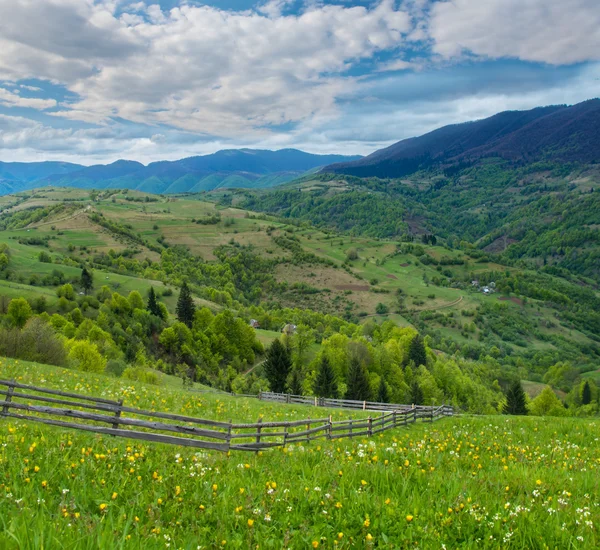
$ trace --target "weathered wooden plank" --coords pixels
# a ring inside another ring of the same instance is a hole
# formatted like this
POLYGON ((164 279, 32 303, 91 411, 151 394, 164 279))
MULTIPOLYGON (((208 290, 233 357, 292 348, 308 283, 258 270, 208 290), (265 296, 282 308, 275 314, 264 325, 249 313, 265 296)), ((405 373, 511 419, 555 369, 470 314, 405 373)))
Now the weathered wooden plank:
POLYGON ((192 447, 202 448, 222 451, 227 452, 229 449, 229 444, 203 441, 190 438, 184 438, 146 432, 141 432, 80 424, 73 423, 15 413, 7 413, 8 417, 37 422, 50 425, 87 431, 102 434, 119 436, 125 438, 192 447))
POLYGON ((216 439, 227 440, 227 433, 202 429, 191 426, 187 426, 167 424, 159 422, 146 421, 122 417, 109 416, 68 409, 63 409, 17 403, 9 403, 0 401, 0 405, 4 405, 15 409, 44 414, 73 418, 90 421, 107 423, 112 425, 116 424, 156 430, 169 431, 177 433, 183 433, 216 439))
POLYGON ((182 415, 153 411, 147 411, 138 409, 131 407, 126 407, 122 407, 122 412, 125 412, 140 416, 156 417, 159 418, 203 425, 228 429, 229 425, 228 423, 204 419, 182 415))
POLYGON ((259 436, 262 438, 271 437, 284 437, 287 433, 286 431, 274 432, 267 432, 262 430, 260 431, 245 433, 231 433, 231 439, 251 438, 255 438, 259 436))
MULTIPOLYGON (((64 405, 108 412, 116 412, 119 408, 116 406, 99 403, 97 404, 81 403, 74 401, 58 399, 45 396, 36 395, 18 392, 14 392, 13 395, 13 399, 17 398, 34 401, 41 401, 43 402, 60 404, 64 405)), ((7 391, 0 391, 0 395, 8 396, 10 389, 7 391)))
POLYGON ((303 438, 312 434, 327 430, 329 425, 324 425, 313 428, 299 432, 288 433, 288 441, 294 439, 303 438))
MULTIPOLYGON (((263 428, 289 427, 295 427, 307 424, 308 419, 302 419, 304 420, 292 421, 264 422, 261 424, 263 428)), ((257 423, 251 423, 246 424, 233 424, 232 427, 234 430, 239 429, 256 429, 258 425, 257 423)), ((328 418, 323 418, 321 419, 310 419, 310 422, 315 423, 323 423, 328 421, 328 418)))
POLYGON ((45 388, 36 387, 36 386, 22 384, 12 381, 0 380, 0 385, 17 388, 49 394, 95 402, 113 405, 118 405, 117 401, 87 396, 45 388))

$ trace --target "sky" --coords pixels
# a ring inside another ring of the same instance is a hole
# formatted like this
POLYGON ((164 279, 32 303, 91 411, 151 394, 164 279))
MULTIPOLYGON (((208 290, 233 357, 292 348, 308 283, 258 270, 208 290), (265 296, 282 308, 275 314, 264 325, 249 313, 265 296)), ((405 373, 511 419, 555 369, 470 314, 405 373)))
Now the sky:
POLYGON ((143 162, 184 157, 238 147, 270 149, 296 148, 315 153, 366 154, 402 139, 420 135, 442 126, 483 118, 505 110, 524 109, 553 104, 571 104, 600 96, 600 2, 591 0, 183 0, 0 0, 0 161, 59 160, 90 165, 124 158, 143 162))

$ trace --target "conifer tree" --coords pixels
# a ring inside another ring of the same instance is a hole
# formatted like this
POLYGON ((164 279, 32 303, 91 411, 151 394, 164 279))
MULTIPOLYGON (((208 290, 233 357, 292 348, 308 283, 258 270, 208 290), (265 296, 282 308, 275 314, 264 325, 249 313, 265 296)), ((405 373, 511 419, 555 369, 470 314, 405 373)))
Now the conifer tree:
POLYGON ((86 267, 83 267, 81 274, 80 281, 82 287, 86 295, 87 295, 89 291, 93 288, 93 278, 92 274, 88 271, 86 267))
POLYGON ((422 365, 426 365, 427 357, 424 342, 422 337, 418 333, 412 340, 409 347, 409 353, 408 360, 414 362, 415 367, 418 367, 422 365))
POLYGON ((367 372, 363 365, 358 358, 352 357, 349 364, 347 383, 347 390, 345 396, 346 399, 352 400, 365 401, 371 399, 371 390, 367 372))
POLYGON ((592 397, 591 393, 591 389, 588 381, 586 381, 583 386, 582 391, 582 403, 583 405, 587 405, 591 403, 592 397))
POLYGON ((338 387, 335 373, 327 356, 323 355, 320 362, 319 367, 313 388, 315 395, 319 397, 330 398, 337 398, 338 394, 338 387))
POLYGON ((518 415, 526 415, 528 411, 527 412, 526 398, 525 393, 519 380, 515 380, 511 385, 506 393, 506 402, 503 409, 503 414, 518 415))
POLYGON ((153 315, 157 317, 162 318, 162 312, 159 306, 157 299, 156 294, 153 287, 151 287, 148 295, 147 310, 153 315))
POLYGON ((382 403, 388 403, 389 401, 389 394, 388 390, 387 385, 384 378, 382 377, 381 376, 377 397, 377 402, 382 403))
POLYGON ((424 398, 422 390, 420 386, 416 380, 414 380, 411 385, 410 389, 411 397, 411 403, 415 405, 422 405, 424 401, 424 398))
POLYGON ((271 391, 278 393, 285 393, 287 379, 291 369, 292 364, 290 354, 287 348, 282 344, 281 340, 276 339, 267 350, 266 359, 264 363, 264 369, 271 391))
POLYGON ((297 395, 301 396, 303 394, 302 379, 302 374, 299 368, 297 367, 292 370, 292 373, 289 378, 288 392, 293 395, 297 395))
POLYGON ((190 328, 192 327, 195 311, 195 305, 189 288, 186 282, 183 282, 176 307, 176 313, 178 320, 190 328))

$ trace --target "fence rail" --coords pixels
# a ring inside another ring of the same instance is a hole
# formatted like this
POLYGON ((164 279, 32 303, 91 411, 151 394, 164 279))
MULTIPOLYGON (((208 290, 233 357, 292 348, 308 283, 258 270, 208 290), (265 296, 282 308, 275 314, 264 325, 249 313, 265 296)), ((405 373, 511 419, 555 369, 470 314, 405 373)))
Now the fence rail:
POLYGON ((0 380, 0 417, 38 422, 49 425, 147 441, 207 449, 227 452, 231 450, 257 451, 296 442, 308 442, 318 439, 337 439, 349 437, 371 436, 384 431, 413 423, 419 419, 432 422, 437 419, 454 414, 453 408, 445 405, 434 407, 399 405, 305 397, 263 392, 259 398, 264 400, 291 403, 301 403, 325 407, 338 407, 377 411, 382 414, 373 417, 333 421, 331 416, 320 418, 310 418, 294 421, 263 421, 261 417, 256 423, 243 423, 223 422, 169 413, 150 411, 124 406, 122 402, 22 384, 12 381, 0 380), (362 409, 351 405, 362 402, 362 409))

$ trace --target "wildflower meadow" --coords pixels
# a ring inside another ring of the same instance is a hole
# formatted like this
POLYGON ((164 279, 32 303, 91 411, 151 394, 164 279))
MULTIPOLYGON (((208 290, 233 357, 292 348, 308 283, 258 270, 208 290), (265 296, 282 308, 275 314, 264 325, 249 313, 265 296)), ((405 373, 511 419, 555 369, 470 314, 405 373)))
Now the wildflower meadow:
MULTIPOLYGON (((12 549, 122 548, 126 549, 305 548, 598 548, 600 540, 597 530, 600 520, 600 423, 588 419, 485 416, 463 416, 391 430, 375 437, 297 444, 258 453, 217 453, 157 444, 147 444, 0 418, 0 548, 12 549)), ((121 398, 137 406, 225 420, 288 419, 303 418, 315 413, 311 407, 296 407, 192 392, 176 388, 157 388, 96 375, 1 359, 0 377, 65 390, 121 398)))

